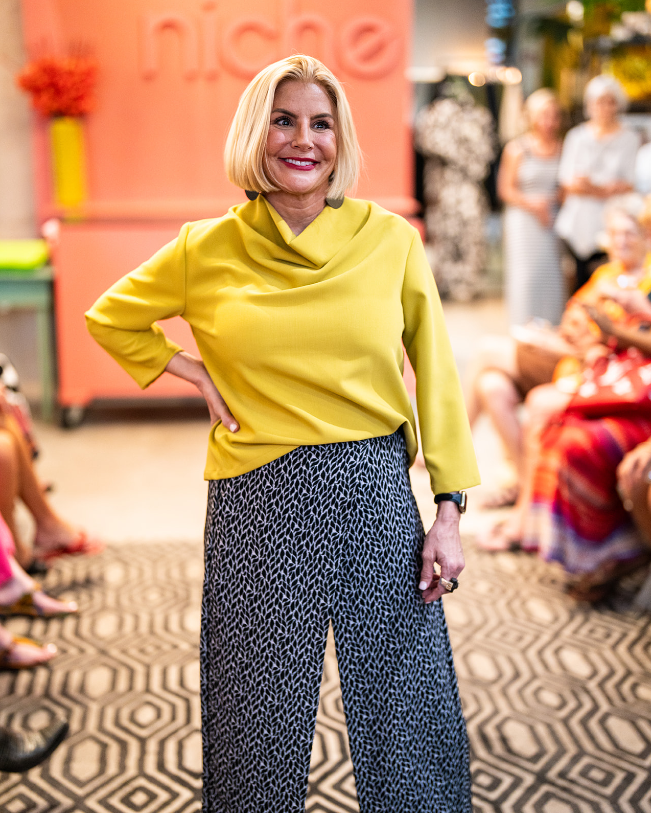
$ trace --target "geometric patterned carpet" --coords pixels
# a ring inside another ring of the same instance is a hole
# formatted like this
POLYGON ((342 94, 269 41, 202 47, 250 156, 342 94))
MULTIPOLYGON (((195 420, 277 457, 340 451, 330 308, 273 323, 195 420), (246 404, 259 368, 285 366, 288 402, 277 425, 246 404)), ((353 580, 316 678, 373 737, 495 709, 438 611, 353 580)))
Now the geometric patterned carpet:
MULTIPOLYGON (((474 801, 476 813, 651 813, 651 618, 631 611, 632 583, 608 604, 594 609, 565 598, 555 570, 523 554, 481 554, 466 543, 468 565, 462 577, 462 588, 445 602, 473 752, 474 801)), ((81 606, 78 618, 43 620, 10 619, 6 625, 13 631, 56 642, 61 652, 51 666, 24 673, 0 672, 0 723, 39 728, 57 711, 70 718, 71 734, 49 761, 24 775, 0 774, 0 812, 15 813, 190 813, 200 810, 200 763, 198 645, 202 567, 202 546, 137 544, 111 547, 98 558, 63 561, 51 571, 44 585, 54 595, 75 598, 81 606)), ((310 813, 350 813, 358 810, 351 768, 334 651, 330 641, 326 660, 307 808, 310 813)))
POLYGON ((642 813, 651 812, 651 619, 630 609, 637 585, 632 579, 605 605, 594 609, 563 595, 561 571, 526 554, 490 554, 474 551, 471 544, 465 544, 469 564, 463 575, 463 588, 445 602, 473 754, 472 766, 475 810, 496 813, 642 813))

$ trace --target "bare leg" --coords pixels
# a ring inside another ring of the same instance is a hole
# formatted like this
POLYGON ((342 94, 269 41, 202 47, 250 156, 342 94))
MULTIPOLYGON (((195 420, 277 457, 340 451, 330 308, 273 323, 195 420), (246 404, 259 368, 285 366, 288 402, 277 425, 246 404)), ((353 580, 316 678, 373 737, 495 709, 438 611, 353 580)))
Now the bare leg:
POLYGON ((42 591, 37 584, 21 567, 13 557, 9 557, 13 577, 0 586, 0 615, 2 607, 9 607, 27 593, 32 593, 35 605, 41 610, 47 612, 73 613, 77 611, 77 606, 75 602, 65 601, 60 601, 49 596, 42 591))
POLYGON ((28 564, 31 555, 28 547, 21 543, 16 531, 15 518, 15 505, 20 489, 20 477, 19 464, 14 437, 6 428, 0 428, 0 512, 11 532, 15 542, 18 560, 28 564))
POLYGON ((479 401, 483 409, 490 417, 495 428, 504 444, 507 454, 514 464, 519 478, 523 475, 524 461, 522 428, 518 417, 517 410, 521 397, 511 378, 504 373, 496 370, 489 370, 482 373, 476 383, 476 390, 479 401))
POLYGON ((559 390, 554 384, 545 384, 534 388, 530 391, 525 400, 526 409, 524 427, 526 464, 521 492, 520 506, 524 509, 529 505, 532 497, 534 475, 540 451, 540 441, 543 432, 554 415, 564 411, 571 400, 572 396, 559 390))
POLYGON ((478 383, 483 374, 489 370, 499 371, 512 380, 516 378, 518 374, 516 359, 516 343, 510 336, 486 336, 481 341, 476 355, 472 362, 465 381, 464 394, 468 415, 471 426, 475 423, 483 408, 478 390, 478 383))
POLYGON ((20 429, 11 417, 3 417, 0 429, 0 510, 11 530, 16 544, 18 561, 25 567, 30 563, 33 555, 32 550, 21 540, 16 532, 14 516, 16 496, 20 497, 34 518, 36 525, 35 545, 44 550, 48 548, 70 544, 77 536, 75 529, 56 514, 50 505, 37 478, 29 450, 20 429))
POLYGON ((37 478, 29 450, 20 430, 10 417, 5 424, 5 430, 11 434, 14 443, 19 472, 19 495, 36 521, 37 525, 56 521, 56 516, 46 500, 41 486, 37 478))
POLYGON ((651 486, 649 485, 648 474, 651 467, 650 465, 631 489, 630 498, 632 505, 631 514, 636 525, 640 531, 645 542, 651 546, 651 486))
POLYGON ((33 667, 50 661, 57 653, 57 647, 53 644, 40 645, 35 642, 31 643, 26 640, 15 640, 13 635, 4 627, 0 624, 0 650, 7 653, 4 657, 6 664, 12 667, 33 667))
POLYGON ((540 451, 540 441, 542 433, 552 417, 566 408, 572 396, 559 391, 554 384, 547 384, 533 388, 525 399, 526 409, 526 416, 523 427, 524 437, 524 463, 519 496, 509 518, 495 525, 487 534, 477 539, 479 546, 488 550, 506 550, 521 542, 523 536, 526 514, 532 498, 534 475, 540 451))

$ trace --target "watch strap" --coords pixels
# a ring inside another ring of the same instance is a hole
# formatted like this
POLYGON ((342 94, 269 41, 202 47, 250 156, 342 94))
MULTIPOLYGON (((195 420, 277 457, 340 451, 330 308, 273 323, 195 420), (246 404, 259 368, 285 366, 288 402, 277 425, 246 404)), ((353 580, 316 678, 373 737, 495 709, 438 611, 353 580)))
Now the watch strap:
POLYGON ((451 501, 455 503, 461 513, 465 513, 467 502, 466 492, 462 491, 455 492, 444 492, 435 495, 434 500, 436 505, 437 505, 445 501, 451 501))

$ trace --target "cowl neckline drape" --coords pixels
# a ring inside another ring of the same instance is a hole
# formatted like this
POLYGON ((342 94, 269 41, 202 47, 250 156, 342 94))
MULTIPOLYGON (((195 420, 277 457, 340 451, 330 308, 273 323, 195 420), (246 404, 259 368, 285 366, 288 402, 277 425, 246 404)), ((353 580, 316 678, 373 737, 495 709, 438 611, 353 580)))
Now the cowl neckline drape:
POLYGON ((251 230, 247 236, 247 248, 257 261, 264 264, 265 258, 274 263, 283 261, 315 270, 323 268, 334 259, 342 249, 349 248, 352 241, 369 221, 370 207, 357 205, 347 197, 339 210, 326 205, 323 210, 300 234, 295 235, 281 216, 263 196, 259 195, 255 201, 250 201, 231 210, 251 230))

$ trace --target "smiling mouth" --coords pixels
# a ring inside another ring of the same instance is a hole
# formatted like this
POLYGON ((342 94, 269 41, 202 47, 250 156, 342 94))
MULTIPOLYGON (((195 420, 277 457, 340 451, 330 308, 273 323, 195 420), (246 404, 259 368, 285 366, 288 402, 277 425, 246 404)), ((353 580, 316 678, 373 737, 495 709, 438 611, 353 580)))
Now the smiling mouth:
POLYGON ((314 169, 317 166, 318 162, 313 160, 308 159, 286 158, 279 159, 288 166, 297 169, 305 171, 314 169))

